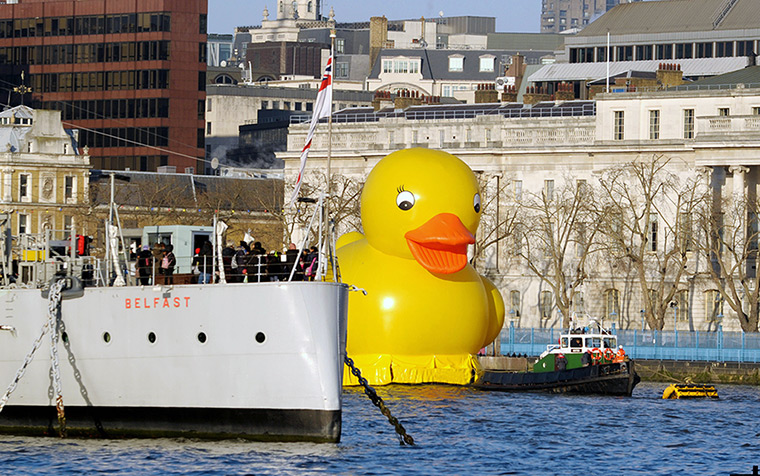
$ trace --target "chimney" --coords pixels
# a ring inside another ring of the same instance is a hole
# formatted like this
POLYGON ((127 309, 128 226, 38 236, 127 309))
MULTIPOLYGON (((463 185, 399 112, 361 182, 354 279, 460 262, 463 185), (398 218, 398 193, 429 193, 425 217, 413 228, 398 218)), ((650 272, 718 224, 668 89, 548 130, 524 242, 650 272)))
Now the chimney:
POLYGON ((551 99, 551 95, 546 92, 545 88, 541 87, 533 86, 529 86, 526 91, 523 95, 523 104, 534 104, 545 101, 549 101, 551 99))
POLYGON ((502 94, 502 102, 509 103, 517 102, 517 89, 512 85, 505 85, 504 90, 502 94))
POLYGON ((499 95, 496 89, 494 84, 487 83, 485 84, 479 84, 475 92, 475 103, 494 103, 499 102, 499 95))
POLYGON ((570 101, 575 99, 574 88, 573 84, 562 82, 557 85, 555 93, 555 99, 558 101, 570 101))
POLYGON ((386 17, 370 17, 370 52, 369 50, 370 57, 370 68, 372 68, 382 48, 384 48, 387 42, 388 34, 388 22, 386 17))
POLYGON ((656 72, 656 80, 659 87, 663 89, 673 86, 676 86, 684 84, 683 75, 680 64, 666 63, 660 63, 657 71, 656 72))

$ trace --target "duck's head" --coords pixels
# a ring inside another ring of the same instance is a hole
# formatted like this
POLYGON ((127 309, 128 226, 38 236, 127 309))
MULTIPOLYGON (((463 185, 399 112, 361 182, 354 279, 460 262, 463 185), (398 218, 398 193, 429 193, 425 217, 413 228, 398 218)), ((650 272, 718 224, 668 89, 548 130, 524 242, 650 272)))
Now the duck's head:
POLYGON ((361 198, 361 217, 366 238, 373 247, 384 253, 415 260, 430 272, 442 274, 455 273, 467 265, 467 246, 475 242, 474 237, 479 222, 481 207, 478 183, 474 174, 466 164, 455 156, 445 152, 421 148, 396 151, 382 159, 368 175, 361 198))

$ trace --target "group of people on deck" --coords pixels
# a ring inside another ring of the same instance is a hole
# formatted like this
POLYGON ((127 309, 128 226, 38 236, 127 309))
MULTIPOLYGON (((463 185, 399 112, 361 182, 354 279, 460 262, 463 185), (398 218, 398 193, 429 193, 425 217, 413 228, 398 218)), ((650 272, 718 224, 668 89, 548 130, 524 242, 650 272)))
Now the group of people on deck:
POLYGON ((173 251, 173 244, 155 243, 152 249, 147 245, 143 245, 136 257, 136 276, 140 285, 150 285, 152 280, 158 284, 173 284, 173 277, 176 264, 176 257, 173 251))
POLYGON ((285 281, 289 280, 292 272, 292 280, 298 281, 307 280, 312 280, 315 274, 318 261, 317 247, 313 247, 300 253, 295 244, 291 243, 285 253, 274 251, 267 253, 260 242, 255 242, 251 248, 245 241, 241 241, 237 247, 230 241, 222 251, 221 256, 226 281, 231 283, 248 282, 262 282, 285 281))
MULTIPOLYGON (((285 253, 274 251, 267 253, 261 242, 254 242, 252 246, 241 240, 237 246, 231 241, 221 250, 221 265, 225 281, 229 283, 286 281, 290 279, 296 281, 313 280, 316 274, 319 261, 319 254, 316 246, 300 251, 292 242, 285 253)), ((156 243, 151 247, 145 244, 136 256, 135 275, 140 285, 161 284, 174 284, 174 274, 177 261, 171 244, 156 243)), ((214 252, 211 242, 205 241, 201 247, 196 249, 192 261, 192 270, 198 284, 207 284, 221 281, 222 273, 214 259, 214 252)))

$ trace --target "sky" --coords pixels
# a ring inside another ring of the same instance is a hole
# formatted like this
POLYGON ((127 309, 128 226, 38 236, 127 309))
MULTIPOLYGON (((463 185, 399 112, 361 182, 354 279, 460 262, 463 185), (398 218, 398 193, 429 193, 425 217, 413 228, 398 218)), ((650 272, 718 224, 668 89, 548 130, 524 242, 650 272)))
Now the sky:
MULTIPOLYGON (((332 6, 334 8, 336 21, 345 22, 368 21, 370 17, 384 15, 390 20, 428 18, 436 18, 442 10, 444 16, 481 16, 496 17, 496 32, 529 32, 538 33, 541 7, 541 0, 385 0, 323 0, 323 15, 327 16, 332 6)), ((276 19, 276 0, 208 0, 208 33, 232 33, 236 26, 260 25, 262 18, 262 13, 266 5, 270 13, 270 19, 276 19)))

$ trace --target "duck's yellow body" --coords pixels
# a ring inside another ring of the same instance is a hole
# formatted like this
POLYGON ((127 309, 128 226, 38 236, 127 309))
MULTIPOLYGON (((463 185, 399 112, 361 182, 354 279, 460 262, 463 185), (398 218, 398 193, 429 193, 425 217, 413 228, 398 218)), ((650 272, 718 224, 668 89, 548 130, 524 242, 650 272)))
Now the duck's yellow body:
MULTIPOLYGON (((467 245, 473 243, 481 212, 477 179, 467 165, 451 154, 425 149, 408 149, 391 154, 379 162, 367 178, 361 201, 364 236, 354 232, 338 241, 338 258, 343 281, 366 290, 367 294, 352 293, 350 298, 347 351, 371 384, 439 382, 469 384, 478 368, 474 354, 494 340, 503 325, 504 305, 501 296, 491 282, 477 273, 467 260, 467 245)), ((356 380, 347 375, 343 382, 355 384, 356 380)))

